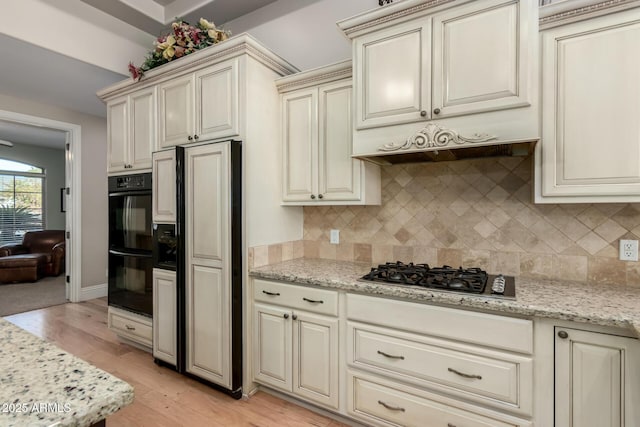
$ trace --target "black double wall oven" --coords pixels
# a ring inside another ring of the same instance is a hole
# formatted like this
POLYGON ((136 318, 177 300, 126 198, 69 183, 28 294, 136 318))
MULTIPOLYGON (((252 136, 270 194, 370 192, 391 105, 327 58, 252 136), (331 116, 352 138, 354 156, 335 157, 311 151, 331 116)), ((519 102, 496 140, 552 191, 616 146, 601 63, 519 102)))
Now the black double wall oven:
POLYGON ((108 305, 151 317, 153 312, 152 283, 153 258, 152 253, 153 242, 152 227, 152 178, 151 173, 109 177, 108 183, 109 199, 109 248, 108 271, 108 305))

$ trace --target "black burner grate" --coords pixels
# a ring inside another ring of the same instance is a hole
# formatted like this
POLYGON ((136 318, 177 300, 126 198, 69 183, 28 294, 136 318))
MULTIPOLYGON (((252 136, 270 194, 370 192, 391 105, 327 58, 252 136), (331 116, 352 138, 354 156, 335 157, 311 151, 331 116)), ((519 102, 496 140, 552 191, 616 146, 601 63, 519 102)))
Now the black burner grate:
POLYGON ((380 264, 377 268, 372 268, 370 272, 361 278, 364 280, 391 283, 420 286, 422 287, 443 289, 453 291, 473 293, 483 293, 488 280, 488 274, 484 271, 478 268, 455 268, 448 266, 436 267, 432 268, 427 264, 418 264, 397 262, 393 263, 380 264))

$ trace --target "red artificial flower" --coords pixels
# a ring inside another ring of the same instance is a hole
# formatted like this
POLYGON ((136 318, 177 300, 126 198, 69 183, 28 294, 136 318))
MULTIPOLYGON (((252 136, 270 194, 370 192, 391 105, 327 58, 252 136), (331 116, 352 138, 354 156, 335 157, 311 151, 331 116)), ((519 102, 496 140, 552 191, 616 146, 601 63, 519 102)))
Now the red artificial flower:
POLYGON ((129 73, 130 73, 134 81, 139 81, 143 74, 143 70, 141 68, 137 67, 131 62, 130 62, 128 66, 129 73))

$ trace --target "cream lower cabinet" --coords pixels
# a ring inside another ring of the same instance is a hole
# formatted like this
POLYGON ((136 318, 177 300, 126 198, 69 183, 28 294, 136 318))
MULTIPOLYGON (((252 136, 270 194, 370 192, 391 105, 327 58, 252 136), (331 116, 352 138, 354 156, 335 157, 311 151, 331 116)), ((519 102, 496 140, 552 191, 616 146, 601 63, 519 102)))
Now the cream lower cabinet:
POLYGON ((137 91, 125 96, 107 102, 107 119, 108 163, 107 170, 109 174, 151 169, 151 159, 152 153, 155 149, 156 139, 156 89, 152 87, 137 91))
POLYGON ((338 318, 301 310, 297 307, 320 305, 326 303, 315 291, 296 286, 260 281, 255 288, 277 295, 260 294, 276 301, 288 303, 289 307, 262 303, 256 303, 253 310, 254 328, 253 336, 254 354, 254 380, 259 383, 273 387, 314 403, 333 409, 338 409, 338 384, 339 380, 338 355, 338 318), (304 299, 323 302, 309 302, 304 299), (287 301, 287 295, 293 296, 287 301))
POLYGON ((277 84, 281 94, 281 101, 283 157, 283 205, 347 204, 356 205, 381 203, 380 171, 379 166, 352 158, 352 109, 351 62, 347 61, 326 67, 278 79, 277 84))
POLYGON ((176 273, 172 271, 157 269, 153 269, 153 354, 155 358, 173 365, 177 364, 177 288, 176 273))
POLYGON ((512 426, 532 426, 533 402, 533 328, 532 321, 449 308, 347 293, 347 414, 368 424, 379 426, 463 426, 467 427, 512 426))
POLYGON ((636 427, 640 426, 640 366, 640 342, 635 339, 582 330, 560 327, 555 327, 555 425, 565 427, 636 427))
POLYGON ((166 148, 177 145, 235 136, 239 134, 238 120, 239 114, 239 85, 238 81, 239 65, 237 59, 231 59, 190 74, 167 81, 158 85, 159 137, 159 149, 166 148))
MULTIPOLYGON (((542 66, 542 140, 536 152, 536 201, 541 203, 640 202, 640 129, 637 124, 640 111, 640 58, 636 53, 640 50, 640 8, 602 15, 606 12, 599 1, 583 2, 560 2, 541 9, 541 23, 559 25, 544 29, 541 34, 542 66), (569 18, 580 15, 579 22, 574 18, 563 21, 562 17, 569 18), (599 6, 589 9, 588 2, 599 6), (580 10, 580 14, 573 14, 574 9, 580 10), (592 13, 581 13, 586 10, 592 13)), ((615 1, 608 6, 617 6, 615 1)))

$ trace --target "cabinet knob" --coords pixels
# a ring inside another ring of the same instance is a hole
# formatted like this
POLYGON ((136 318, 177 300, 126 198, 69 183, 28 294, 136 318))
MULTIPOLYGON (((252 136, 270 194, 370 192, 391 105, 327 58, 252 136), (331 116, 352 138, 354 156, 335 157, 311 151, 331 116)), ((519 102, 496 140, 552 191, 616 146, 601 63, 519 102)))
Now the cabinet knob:
POLYGON ((198 135, 194 135, 194 139, 197 140, 199 139, 199 136, 198 135))
POLYGON ((194 140, 193 139, 193 138, 190 134, 187 139, 190 141, 194 140))
POLYGON ((310 197, 311 199, 315 199, 316 197, 316 196, 312 194, 310 197))
POLYGON ((289 317, 289 314, 286 313, 282 316, 286 319, 290 318, 289 317))
POLYGON ((318 197, 319 199, 323 199, 323 195, 321 194, 319 194, 318 197))
POLYGON ((558 333, 558 337, 562 339, 564 339, 568 338, 568 333, 565 331, 559 331, 558 333))
POLYGON ((427 112, 426 110, 422 110, 420 113, 420 114, 422 117, 426 117, 427 116, 427 112))
POLYGON ((435 108, 433 111, 433 113, 437 115, 438 114, 441 112, 440 108, 435 108))
POLYGON ((293 314, 292 317, 293 320, 297 320, 298 316, 295 314, 293 314))

